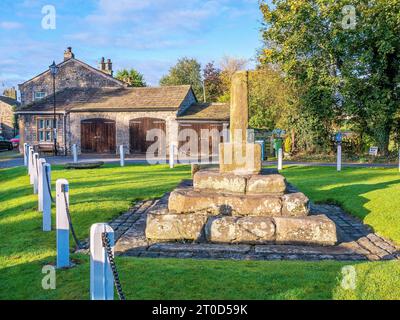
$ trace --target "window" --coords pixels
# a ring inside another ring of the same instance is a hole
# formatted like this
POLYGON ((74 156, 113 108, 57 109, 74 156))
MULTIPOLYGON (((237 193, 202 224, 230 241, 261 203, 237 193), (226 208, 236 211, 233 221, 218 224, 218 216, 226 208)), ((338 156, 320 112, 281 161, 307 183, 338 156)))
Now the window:
POLYGON ((41 142, 52 142, 53 140, 53 119, 47 118, 42 118, 37 120, 38 122, 37 129, 38 127, 38 141, 41 142))
POLYGON ((35 92, 34 95, 34 100, 38 100, 43 99, 46 95, 46 93, 44 92, 35 92))

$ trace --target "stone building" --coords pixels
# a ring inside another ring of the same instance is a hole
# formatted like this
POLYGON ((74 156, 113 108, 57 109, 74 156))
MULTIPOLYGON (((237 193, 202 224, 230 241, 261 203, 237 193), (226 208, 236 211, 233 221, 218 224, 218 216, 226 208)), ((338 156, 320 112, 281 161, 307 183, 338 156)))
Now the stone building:
POLYGON ((16 132, 15 127, 15 119, 14 110, 19 104, 18 100, 8 97, 4 96, 0 96, 0 135, 7 139, 10 139, 14 137, 16 132))
MULTIPOLYGON (((98 70, 76 59, 70 47, 64 52, 64 61, 57 65, 60 69, 56 77, 56 103, 57 149, 64 154, 68 154, 73 144, 77 145, 79 153, 115 153, 119 145, 124 145, 129 154, 146 152, 147 148, 157 140, 147 136, 151 129, 160 129, 165 135, 165 146, 167 151, 171 142, 179 146, 179 133, 189 127, 201 133, 201 129, 217 129, 221 140, 229 121, 229 106, 224 104, 199 104, 190 85, 176 86, 133 88, 114 78, 111 60, 102 58, 98 70)), ((18 111, 22 146, 25 141, 32 145, 39 151, 51 151, 53 147, 53 120, 54 116, 53 95, 53 80, 48 70, 20 85, 22 106, 18 111)))

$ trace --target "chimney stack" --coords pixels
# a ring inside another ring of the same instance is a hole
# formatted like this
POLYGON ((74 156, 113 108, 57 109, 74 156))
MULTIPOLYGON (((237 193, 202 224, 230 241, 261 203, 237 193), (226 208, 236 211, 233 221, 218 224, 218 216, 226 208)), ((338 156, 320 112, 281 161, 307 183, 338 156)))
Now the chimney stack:
POLYGON ((3 95, 4 96, 11 98, 15 100, 17 100, 17 92, 15 88, 16 87, 11 87, 13 88, 8 88, 4 90, 3 95))
POLYGON ((64 61, 66 61, 72 58, 75 58, 75 56, 73 52, 72 51, 72 47, 68 47, 66 51, 64 53, 64 61))
POLYGON ((100 65, 99 63, 100 71, 101 71, 106 74, 113 76, 112 64, 111 59, 107 59, 107 61, 105 61, 104 56, 101 60, 100 65))

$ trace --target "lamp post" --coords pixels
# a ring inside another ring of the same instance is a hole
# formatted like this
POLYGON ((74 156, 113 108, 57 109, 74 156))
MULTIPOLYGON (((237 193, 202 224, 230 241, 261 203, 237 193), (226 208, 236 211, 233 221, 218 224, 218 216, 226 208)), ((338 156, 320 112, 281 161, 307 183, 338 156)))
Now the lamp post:
POLYGON ((54 155, 57 156, 57 135, 56 116, 56 99, 55 82, 55 78, 59 70, 59 68, 56 64, 54 60, 53 63, 53 64, 49 66, 50 72, 52 74, 53 80, 53 131, 54 151, 54 155))

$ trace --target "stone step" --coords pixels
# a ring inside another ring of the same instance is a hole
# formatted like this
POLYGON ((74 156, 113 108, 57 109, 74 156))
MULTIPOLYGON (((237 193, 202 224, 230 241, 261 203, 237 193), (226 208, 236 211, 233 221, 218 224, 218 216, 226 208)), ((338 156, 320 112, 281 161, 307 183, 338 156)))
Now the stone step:
POLYGON ((276 195, 256 195, 230 194, 206 191, 207 190, 196 190, 192 188, 181 188, 172 192, 169 199, 168 208, 171 213, 179 214, 201 212, 206 212, 210 215, 223 215, 246 216, 250 215, 255 216, 286 216, 290 217, 305 216, 309 215, 309 200, 303 193, 293 193, 280 196, 276 195))
POLYGON ((163 211, 163 214, 149 213, 147 218, 146 237, 153 241, 190 240, 197 241, 201 241, 204 234, 208 242, 217 243, 228 243, 263 244, 267 243, 288 244, 306 244, 333 245, 337 242, 336 227, 333 221, 323 215, 303 217, 271 217, 249 216, 245 217, 219 216, 210 217, 205 214, 173 214, 163 211))
POLYGON ((286 182, 284 177, 279 174, 257 175, 237 175, 230 173, 220 173, 217 171, 206 170, 197 172, 194 174, 193 183, 195 189, 202 190, 211 190, 221 192, 227 192, 253 194, 276 194, 281 195, 285 193, 286 189, 286 182))

